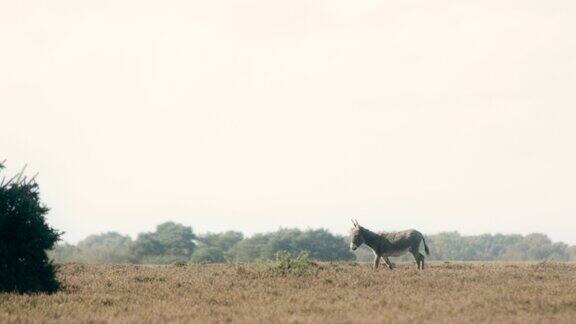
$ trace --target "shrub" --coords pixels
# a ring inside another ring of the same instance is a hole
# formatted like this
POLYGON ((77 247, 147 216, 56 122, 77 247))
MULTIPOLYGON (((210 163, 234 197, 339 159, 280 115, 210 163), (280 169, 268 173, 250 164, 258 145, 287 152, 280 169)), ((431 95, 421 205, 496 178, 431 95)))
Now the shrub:
POLYGON ((299 276, 313 274, 317 273, 319 267, 310 258, 308 252, 302 252, 297 255, 294 255, 286 251, 280 251, 275 254, 274 260, 262 261, 258 263, 259 267, 265 272, 276 275, 295 275, 299 276))
MULTIPOLYGON (((29 292, 53 292, 57 290, 59 285, 55 278, 55 270, 53 264, 49 261, 46 251, 52 248, 59 239, 60 233, 46 224, 45 216, 48 211, 47 207, 40 203, 38 184, 32 179, 27 179, 22 172, 10 180, 0 183, 0 291, 29 292)), ((0 174, 4 166, 0 163, 0 174)))

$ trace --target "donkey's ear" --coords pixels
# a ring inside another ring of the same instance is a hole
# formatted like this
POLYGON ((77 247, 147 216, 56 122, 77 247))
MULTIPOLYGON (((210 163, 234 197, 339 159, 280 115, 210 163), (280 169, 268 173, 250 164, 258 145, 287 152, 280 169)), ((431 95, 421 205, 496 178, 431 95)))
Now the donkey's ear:
POLYGON ((356 222, 353 220, 351 220, 355 228, 358 228, 358 226, 357 222, 356 222))

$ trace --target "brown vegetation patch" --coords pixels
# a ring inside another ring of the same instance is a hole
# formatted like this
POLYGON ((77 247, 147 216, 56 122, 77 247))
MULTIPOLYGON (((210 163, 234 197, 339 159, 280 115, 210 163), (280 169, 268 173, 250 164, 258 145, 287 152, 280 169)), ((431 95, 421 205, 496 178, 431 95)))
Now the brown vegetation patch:
POLYGON ((401 264, 393 271, 382 269, 374 272, 368 264, 341 263, 323 263, 308 275, 276 272, 272 275, 251 264, 211 264, 154 266, 66 264, 58 267, 58 275, 63 284, 63 290, 55 294, 20 295, 16 294, 0 294, 0 322, 194 322, 435 322, 573 322, 576 317, 576 265, 564 263, 432 263, 426 271, 417 271, 414 264, 401 264))

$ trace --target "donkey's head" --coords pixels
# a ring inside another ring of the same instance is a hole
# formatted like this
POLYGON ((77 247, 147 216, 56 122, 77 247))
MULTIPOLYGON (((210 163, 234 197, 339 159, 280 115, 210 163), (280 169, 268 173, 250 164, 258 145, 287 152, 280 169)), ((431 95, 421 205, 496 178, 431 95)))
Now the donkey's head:
POLYGON ((365 242, 363 234, 363 228, 359 225, 357 221, 353 220, 352 221, 354 225, 354 226, 351 230, 350 244, 350 248, 351 250, 355 250, 365 242))

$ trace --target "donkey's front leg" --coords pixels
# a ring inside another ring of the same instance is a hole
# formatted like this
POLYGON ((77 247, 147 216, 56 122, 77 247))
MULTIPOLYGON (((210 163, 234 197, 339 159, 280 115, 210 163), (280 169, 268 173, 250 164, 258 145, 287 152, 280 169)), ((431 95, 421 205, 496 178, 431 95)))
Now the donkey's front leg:
POLYGON ((390 270, 393 270, 394 269, 394 265, 389 259, 386 255, 384 258, 384 260, 388 266, 390 270))
POLYGON ((379 265, 381 257, 380 255, 376 255, 374 261, 374 269, 377 269, 379 265))

